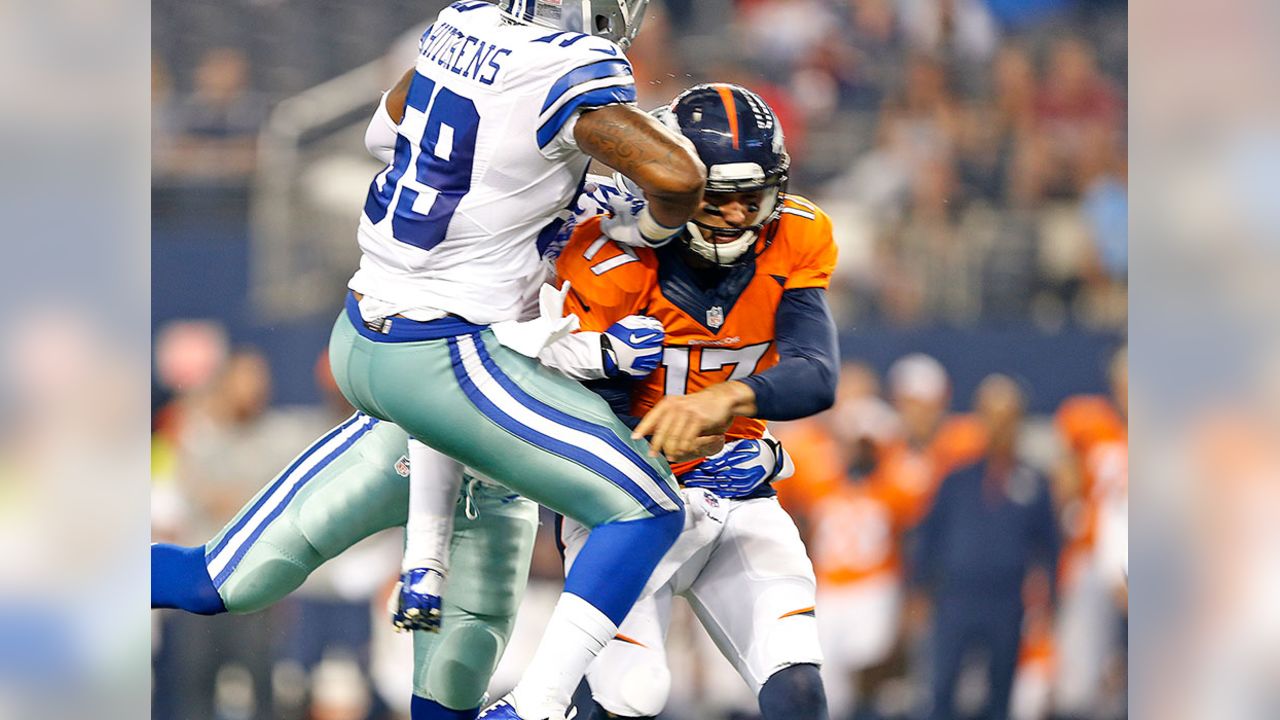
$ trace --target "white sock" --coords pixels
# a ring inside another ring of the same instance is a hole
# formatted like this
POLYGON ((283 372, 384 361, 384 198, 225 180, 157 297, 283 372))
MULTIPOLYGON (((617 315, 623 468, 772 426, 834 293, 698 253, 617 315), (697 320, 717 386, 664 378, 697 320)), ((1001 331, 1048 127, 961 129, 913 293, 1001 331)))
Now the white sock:
POLYGON ((454 513, 461 483, 461 467, 457 462, 411 437, 408 443, 410 476, 409 509, 406 527, 406 542, 402 571, 426 567, 445 573, 448 568, 448 549, 453 530, 454 513))
POLYGON ((525 720, 562 719, 574 691, 584 675, 589 664, 616 634, 617 626, 600 611, 582 598, 566 592, 562 594, 546 627, 531 663, 511 695, 516 709, 525 720))

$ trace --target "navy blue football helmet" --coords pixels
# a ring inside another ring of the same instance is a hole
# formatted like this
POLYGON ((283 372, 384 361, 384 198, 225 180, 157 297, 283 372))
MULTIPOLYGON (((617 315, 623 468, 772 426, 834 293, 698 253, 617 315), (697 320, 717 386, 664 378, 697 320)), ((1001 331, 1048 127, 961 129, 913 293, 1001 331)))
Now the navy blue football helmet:
POLYGON ((760 200, 750 206, 753 216, 745 227, 726 228, 690 221, 686 241, 693 252, 717 264, 726 265, 736 262, 754 245, 764 227, 778 218, 782 208, 781 196, 785 192, 790 162, 785 146, 782 128, 771 108, 755 93, 741 86, 721 82, 696 86, 684 92, 656 114, 667 126, 688 138, 707 169, 706 194, 761 192, 760 200), (716 242, 708 241, 700 230, 706 230, 716 242))

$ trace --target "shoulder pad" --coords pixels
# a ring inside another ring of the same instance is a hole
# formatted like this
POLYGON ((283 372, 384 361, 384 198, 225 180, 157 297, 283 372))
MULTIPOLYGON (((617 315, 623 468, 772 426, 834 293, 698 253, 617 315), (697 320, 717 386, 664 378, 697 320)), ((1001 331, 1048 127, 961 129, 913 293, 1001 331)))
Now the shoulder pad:
POLYGON ((571 280, 575 286, 590 284, 599 288, 601 294, 617 298, 638 296, 646 292, 656 276, 656 258, 652 249, 626 247, 602 235, 599 216, 587 219, 577 227, 561 254, 557 266, 559 278, 571 280))

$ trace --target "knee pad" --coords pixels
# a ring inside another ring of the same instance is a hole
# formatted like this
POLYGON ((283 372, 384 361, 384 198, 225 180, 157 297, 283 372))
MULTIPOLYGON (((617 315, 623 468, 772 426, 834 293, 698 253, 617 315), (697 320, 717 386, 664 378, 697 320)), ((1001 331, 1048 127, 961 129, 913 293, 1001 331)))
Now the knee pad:
POLYGON ((613 715, 628 718, 651 718, 660 714, 666 705, 670 693, 671 677, 669 669, 661 659, 646 659, 637 662, 627 663, 589 675, 594 700, 603 708, 613 715))
POLYGON ((478 706, 482 700, 490 679, 504 650, 512 617, 470 616, 446 619, 439 634, 424 640, 432 644, 428 651, 415 653, 415 682, 414 693, 439 702, 447 706, 465 708, 478 706))
POLYGON ((264 540, 259 540, 246 558, 224 582, 219 590, 229 611, 236 614, 242 614, 260 611, 276 603, 298 588, 315 568, 316 564, 306 562, 264 540))

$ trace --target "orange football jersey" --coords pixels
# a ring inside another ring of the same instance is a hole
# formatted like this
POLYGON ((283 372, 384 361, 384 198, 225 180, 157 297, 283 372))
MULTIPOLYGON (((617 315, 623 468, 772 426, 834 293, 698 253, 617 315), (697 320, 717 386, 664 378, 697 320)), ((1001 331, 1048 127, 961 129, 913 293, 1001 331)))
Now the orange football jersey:
MULTIPOLYGON (((766 370, 778 362, 775 334, 775 315, 785 289, 827 288, 837 255, 829 217, 806 199, 788 194, 774 231, 766 226, 756 244, 757 257, 732 267, 715 288, 701 288, 680 255, 683 251, 675 242, 658 249, 624 247, 603 236, 598 217, 585 221, 574 232, 557 261, 558 278, 572 283, 564 311, 578 314, 582 330, 603 331, 629 314, 642 314, 657 318, 667 332, 662 363, 654 373, 636 383, 632 396, 632 414, 642 417, 664 395, 686 394, 766 370)), ((725 434, 730 438, 760 438, 766 425, 763 420, 738 417, 725 434)))
POLYGON ((810 547, 819 585, 829 587, 851 584, 886 575, 894 578, 901 573, 901 536, 911 508, 910 500, 878 473, 874 473, 861 483, 843 482, 817 506, 812 517, 813 531, 810 547))
POLYGON ((923 448, 913 448, 904 440, 897 440, 884 449, 877 474, 893 487, 906 506, 907 526, 913 526, 921 520, 930 508, 934 495, 942 480, 953 471, 978 460, 986 445, 985 432, 976 418, 970 415, 957 415, 946 418, 928 445, 923 448))
POLYGON ((784 481, 775 484, 779 502, 792 516, 810 516, 824 499, 844 482, 844 462, 839 444, 824 421, 815 417, 777 425, 772 429, 775 435, 787 449, 795 465, 793 475, 784 481))
POLYGON ((1101 396, 1076 396, 1065 400, 1054 419, 1058 430, 1073 455, 1081 480, 1079 499, 1081 503, 1080 512, 1069 531, 1069 544, 1066 550, 1068 557, 1086 554, 1091 551, 1096 541, 1100 503, 1108 494, 1123 488, 1128 482, 1127 423, 1109 400, 1101 396))

